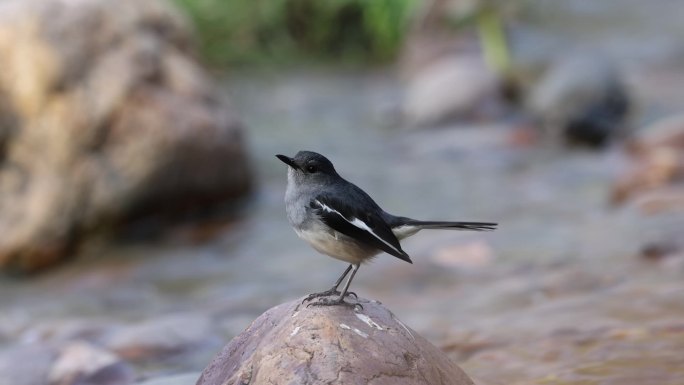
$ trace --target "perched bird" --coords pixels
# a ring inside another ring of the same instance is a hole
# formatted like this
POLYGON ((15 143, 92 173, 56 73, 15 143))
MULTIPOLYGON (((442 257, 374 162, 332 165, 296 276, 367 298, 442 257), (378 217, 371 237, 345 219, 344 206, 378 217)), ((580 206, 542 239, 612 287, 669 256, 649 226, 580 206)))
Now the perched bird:
POLYGON ((497 223, 478 222, 422 221, 390 214, 381 209, 370 196, 357 186, 341 177, 336 171, 332 163, 323 155, 309 151, 299 151, 294 158, 283 155, 275 156, 288 165, 288 180, 285 198, 287 217, 298 236, 309 243, 318 252, 349 263, 350 265, 330 290, 309 295, 304 301, 340 294, 336 299, 322 298, 312 305, 353 305, 344 301, 351 283, 361 263, 368 261, 381 252, 385 252, 407 262, 412 263, 408 254, 402 250, 399 240, 406 238, 423 229, 446 229, 479 231, 496 229, 497 223), (351 270, 351 274, 340 293, 337 289, 351 270))

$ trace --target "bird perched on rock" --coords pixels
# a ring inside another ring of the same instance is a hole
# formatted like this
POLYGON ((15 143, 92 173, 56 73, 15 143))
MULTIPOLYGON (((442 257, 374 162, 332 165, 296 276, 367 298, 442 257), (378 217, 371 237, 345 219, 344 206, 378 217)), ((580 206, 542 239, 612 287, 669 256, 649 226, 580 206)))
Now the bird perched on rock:
POLYGON ((342 178, 336 171, 332 163, 323 155, 309 151, 300 151, 293 158, 283 155, 275 155, 288 166, 288 181, 285 197, 286 210, 288 219, 298 236, 309 243, 313 248, 321 253, 351 264, 330 290, 309 295, 304 301, 340 294, 336 299, 323 298, 312 304, 317 306, 330 305, 353 305, 344 301, 351 283, 361 263, 368 261, 381 252, 385 252, 407 262, 412 263, 408 254, 402 250, 399 241, 414 234, 423 229, 446 229, 479 231, 496 229, 497 223, 476 222, 422 221, 390 214, 381 209, 370 196, 357 186, 342 178), (351 274, 340 293, 337 289, 351 270, 351 274))

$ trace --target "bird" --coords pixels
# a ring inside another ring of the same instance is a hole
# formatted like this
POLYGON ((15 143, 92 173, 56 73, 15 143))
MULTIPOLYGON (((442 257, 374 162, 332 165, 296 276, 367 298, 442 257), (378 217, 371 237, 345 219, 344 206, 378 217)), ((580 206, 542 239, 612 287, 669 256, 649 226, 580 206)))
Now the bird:
POLYGON ((409 255, 402 249, 400 241, 424 229, 445 229, 483 231, 494 230, 498 223, 486 222, 439 221, 424 221, 393 215, 385 211, 364 191, 338 174, 331 161, 321 154, 311 151, 300 151, 293 157, 279 154, 275 156, 288 166, 286 191, 284 200, 288 221, 298 236, 320 253, 348 263, 348 267, 335 283, 331 289, 307 296, 303 302, 319 298, 308 305, 323 306, 336 305, 359 306, 344 301, 350 295, 356 295, 348 289, 361 264, 369 261, 382 252, 386 253, 409 263, 413 263, 409 255), (338 291, 343 279, 349 275, 342 290, 338 291))

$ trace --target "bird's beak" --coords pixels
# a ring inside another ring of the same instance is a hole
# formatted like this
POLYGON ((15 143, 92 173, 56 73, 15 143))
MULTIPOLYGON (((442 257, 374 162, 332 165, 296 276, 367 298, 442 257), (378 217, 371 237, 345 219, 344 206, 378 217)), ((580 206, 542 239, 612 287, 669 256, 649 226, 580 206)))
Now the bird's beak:
POLYGON ((277 155, 276 156, 276 157, 289 166, 295 169, 299 170, 301 168, 295 163, 294 159, 284 155, 279 155, 281 154, 277 155))

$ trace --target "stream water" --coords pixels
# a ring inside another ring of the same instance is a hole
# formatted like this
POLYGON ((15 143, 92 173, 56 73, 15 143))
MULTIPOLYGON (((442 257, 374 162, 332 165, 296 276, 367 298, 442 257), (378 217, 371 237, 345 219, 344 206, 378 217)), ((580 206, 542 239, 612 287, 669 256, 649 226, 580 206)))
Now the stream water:
POLYGON ((380 300, 405 322, 451 354, 481 384, 553 383, 564 384, 684 384, 684 256, 671 257, 661 261, 644 261, 637 256, 643 245, 676 239, 684 225, 681 213, 646 215, 634 207, 610 208, 606 201, 610 183, 626 163, 619 151, 551 153, 512 144, 506 124, 484 124, 429 131, 403 131, 386 127, 387 106, 395 102, 397 83, 383 73, 321 73, 260 74, 258 78, 237 75, 226 82, 249 128, 253 170, 258 185, 250 199, 242 205, 240 218, 218 225, 199 225, 180 227, 153 241, 88 246, 77 262, 30 280, 0 280, 0 345, 55 339, 75 324, 86 322, 106 330, 170 314, 200 314, 210 318, 218 337, 212 343, 174 360, 139 364, 146 375, 187 370, 200 370, 222 343, 245 328, 252 319, 271 306, 328 287, 346 266, 316 253, 297 237, 286 222, 283 201, 286 167, 273 156, 278 153, 292 154, 301 149, 317 150, 332 159, 341 174, 364 188, 388 211, 418 218, 497 221, 501 227, 492 233, 423 232, 403 243, 415 262, 412 266, 385 254, 361 269, 352 287, 359 295, 380 300))

